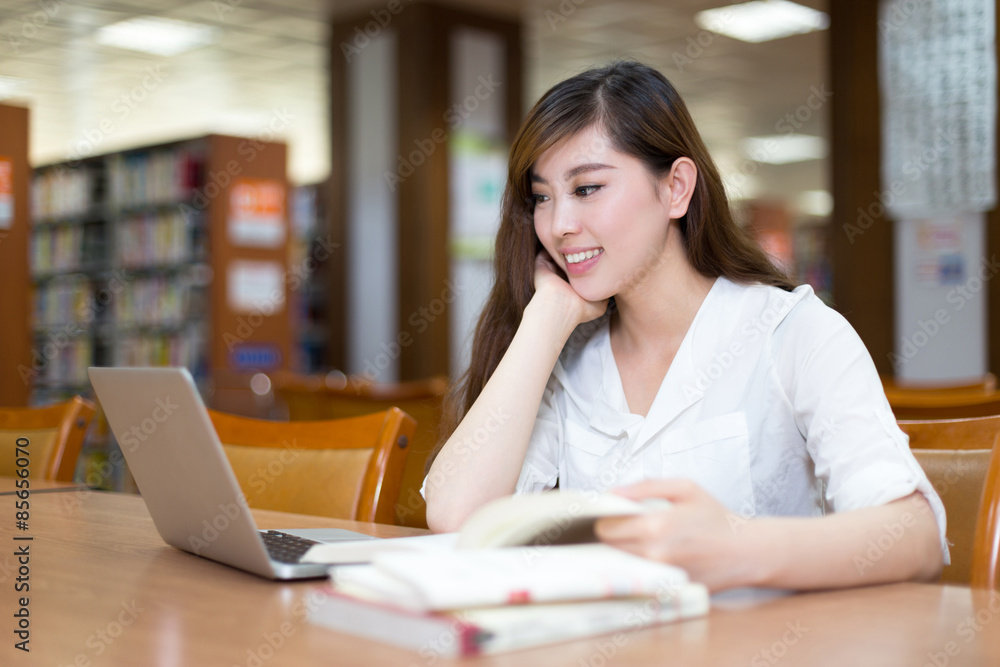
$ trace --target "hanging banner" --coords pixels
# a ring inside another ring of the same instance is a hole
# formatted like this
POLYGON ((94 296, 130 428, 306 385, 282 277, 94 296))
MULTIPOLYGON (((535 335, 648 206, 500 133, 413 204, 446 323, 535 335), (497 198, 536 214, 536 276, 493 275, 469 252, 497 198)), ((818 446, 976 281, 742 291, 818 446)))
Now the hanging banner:
POLYGON ((281 181, 262 179, 239 179, 234 182, 230 192, 229 212, 227 228, 229 241, 234 245, 246 247, 279 248, 284 244, 286 238, 285 197, 285 186, 281 181))
POLYGON ((882 2, 879 23, 879 86, 882 93, 882 193, 876 193, 896 220, 952 215, 964 212, 987 212, 996 205, 996 154, 997 75, 995 33, 995 0, 889 0, 882 2))

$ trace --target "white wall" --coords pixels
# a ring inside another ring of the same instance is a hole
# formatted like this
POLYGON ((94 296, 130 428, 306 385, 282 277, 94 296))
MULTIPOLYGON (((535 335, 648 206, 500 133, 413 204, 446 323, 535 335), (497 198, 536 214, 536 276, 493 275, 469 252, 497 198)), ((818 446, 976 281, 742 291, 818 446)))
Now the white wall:
POLYGON ((394 31, 384 29, 347 64, 348 117, 347 177, 348 215, 347 282, 347 372, 366 375, 375 381, 392 382, 398 379, 398 353, 392 353, 398 330, 396 305, 398 300, 397 279, 397 201, 387 184, 384 173, 394 171, 397 149, 397 80, 396 63, 397 39, 394 31))

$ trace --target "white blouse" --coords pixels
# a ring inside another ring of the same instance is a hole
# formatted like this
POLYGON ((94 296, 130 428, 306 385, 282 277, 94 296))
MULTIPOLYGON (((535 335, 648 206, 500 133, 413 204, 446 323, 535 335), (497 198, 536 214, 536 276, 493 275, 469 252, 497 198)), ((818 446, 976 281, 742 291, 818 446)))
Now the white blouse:
POLYGON ((898 428, 871 357, 856 332, 840 314, 825 305, 807 285, 788 292, 775 287, 741 285, 721 277, 716 280, 682 342, 646 417, 630 413, 610 343, 607 317, 574 332, 555 367, 546 387, 515 492, 535 492, 555 487, 600 492, 648 478, 685 477, 693 480, 740 516, 811 516, 884 504, 919 491, 927 498, 938 522, 946 563, 948 558, 943 504, 909 449, 907 436, 898 428))

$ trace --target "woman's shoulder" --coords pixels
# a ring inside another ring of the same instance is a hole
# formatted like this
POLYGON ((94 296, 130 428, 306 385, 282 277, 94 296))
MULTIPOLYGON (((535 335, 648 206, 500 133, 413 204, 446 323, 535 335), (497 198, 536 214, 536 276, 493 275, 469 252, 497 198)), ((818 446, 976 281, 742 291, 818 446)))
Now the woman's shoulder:
POLYGON ((740 303, 745 317, 753 317, 765 325, 771 334, 783 334, 793 331, 801 332, 838 330, 850 326, 841 314, 823 302, 808 284, 799 285, 790 291, 774 286, 757 283, 750 284, 740 283, 723 278, 726 282, 726 288, 740 303))

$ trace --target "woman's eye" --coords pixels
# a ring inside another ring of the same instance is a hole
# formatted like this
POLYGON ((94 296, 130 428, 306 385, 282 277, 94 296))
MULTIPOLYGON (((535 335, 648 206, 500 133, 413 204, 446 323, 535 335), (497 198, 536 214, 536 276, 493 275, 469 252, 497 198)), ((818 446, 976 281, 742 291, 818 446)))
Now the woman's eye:
POLYGON ((582 197, 586 197, 594 193, 602 187, 598 185, 586 185, 577 187, 574 192, 576 196, 582 197))
POLYGON ((537 194, 533 193, 531 196, 531 200, 534 205, 538 205, 543 203, 548 200, 547 196, 541 194, 537 194))

